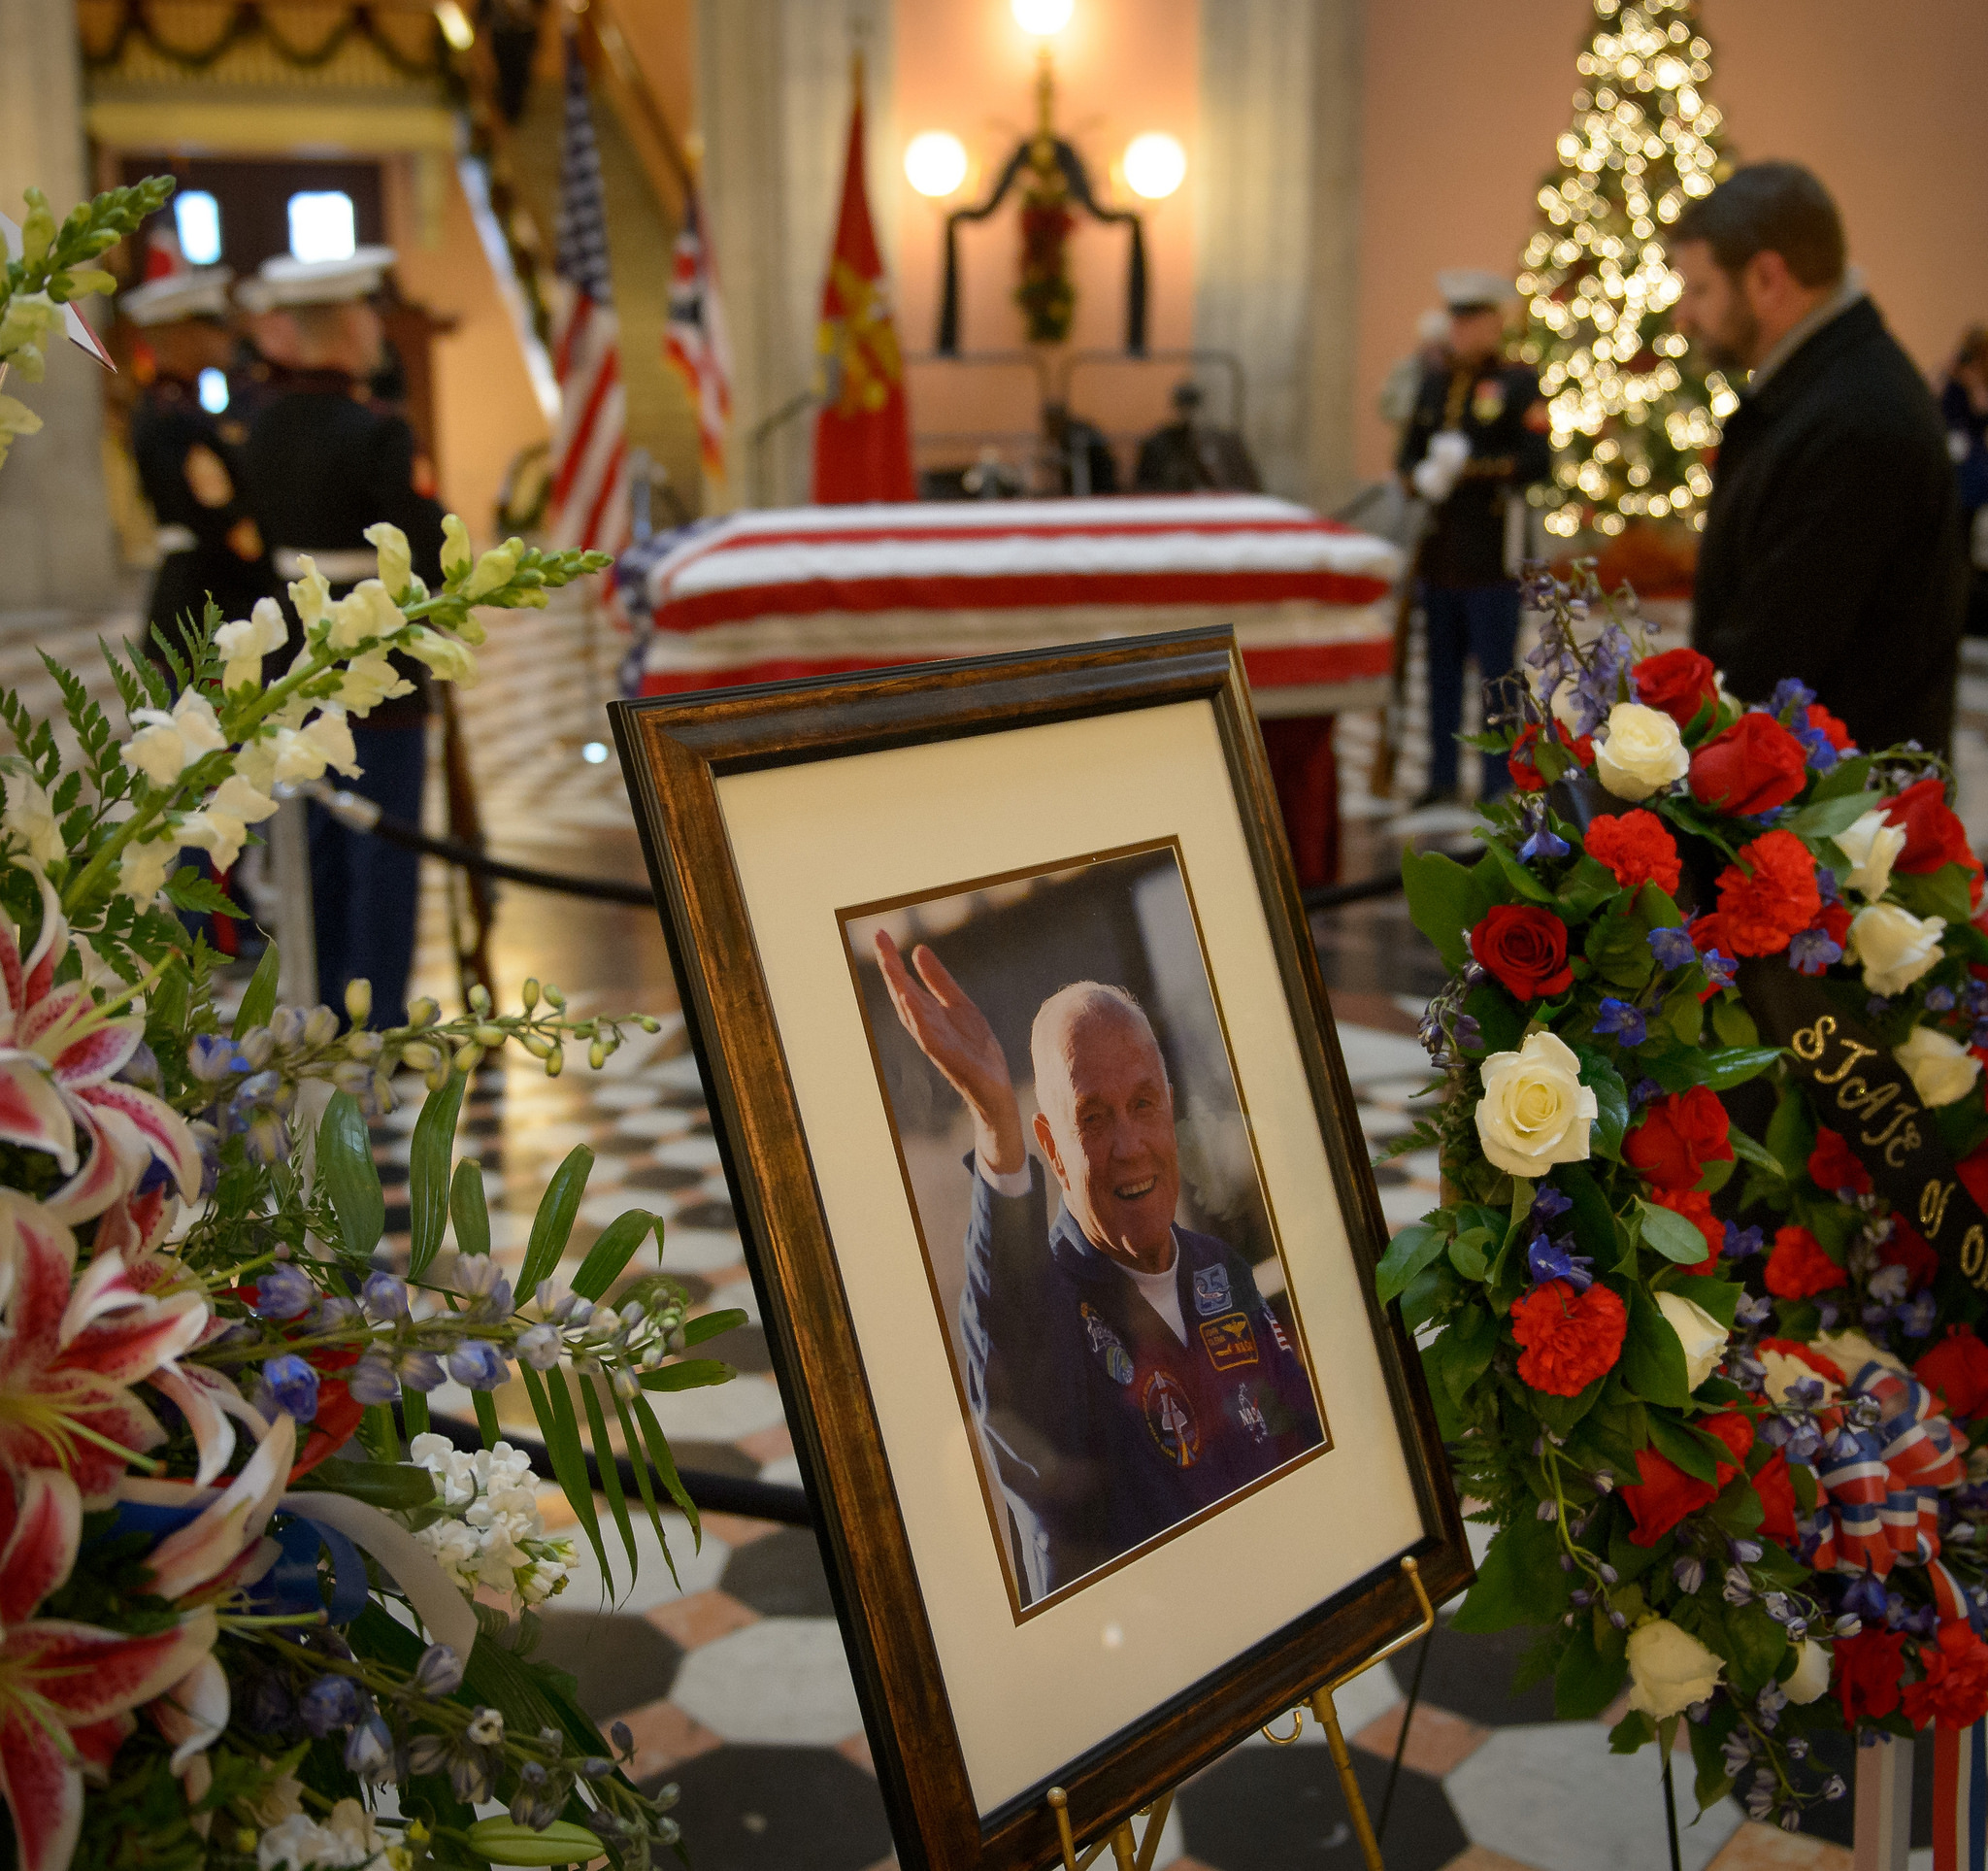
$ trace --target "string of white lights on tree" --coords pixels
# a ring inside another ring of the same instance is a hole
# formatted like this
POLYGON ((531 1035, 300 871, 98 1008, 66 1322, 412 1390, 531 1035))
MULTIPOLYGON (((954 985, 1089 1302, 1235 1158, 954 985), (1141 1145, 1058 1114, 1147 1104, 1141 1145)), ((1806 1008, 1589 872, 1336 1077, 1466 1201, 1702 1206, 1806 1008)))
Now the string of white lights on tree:
POLYGON ((1661 235, 1692 198, 1709 193, 1723 169, 1719 111, 1706 99, 1712 49, 1699 31, 1696 0, 1595 0, 1595 19, 1577 66, 1572 123, 1556 142, 1557 167, 1538 191, 1541 222, 1527 244, 1517 284, 1531 315, 1520 354, 1540 371, 1556 451, 1555 479, 1530 492, 1550 533, 1569 538, 1584 530, 1618 535, 1633 518, 1680 519, 1701 528, 1711 481, 1703 459, 1737 399, 1722 377, 1690 369, 1685 340, 1671 329, 1670 311, 1681 290, 1661 235))

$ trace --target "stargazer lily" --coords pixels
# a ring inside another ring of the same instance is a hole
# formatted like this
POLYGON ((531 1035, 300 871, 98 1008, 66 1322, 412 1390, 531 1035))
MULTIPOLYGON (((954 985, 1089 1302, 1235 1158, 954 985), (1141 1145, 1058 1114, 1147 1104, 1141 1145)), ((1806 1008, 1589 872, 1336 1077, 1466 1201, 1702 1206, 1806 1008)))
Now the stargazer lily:
POLYGON ((134 1722, 130 1711, 193 1679, 215 1641, 215 1619, 211 1609, 195 1612, 165 1631, 142 1637, 33 1614, 68 1577, 77 1559, 83 1506, 75 1482, 61 1472, 40 1470, 0 1479, 0 1786, 14 1821, 18 1871, 68 1871, 83 1822, 84 1771, 104 1771, 134 1722))

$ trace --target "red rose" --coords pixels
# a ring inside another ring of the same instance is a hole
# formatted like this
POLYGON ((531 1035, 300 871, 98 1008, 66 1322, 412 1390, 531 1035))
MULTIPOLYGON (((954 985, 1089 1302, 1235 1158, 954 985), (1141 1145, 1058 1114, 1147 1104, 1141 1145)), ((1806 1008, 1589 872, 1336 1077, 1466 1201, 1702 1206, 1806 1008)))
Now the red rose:
POLYGON ((1913 1366, 1914 1375, 1928 1388, 1940 1397, 1951 1417, 1972 1419, 1988 1404, 1988 1348, 1970 1325, 1949 1325, 1946 1335, 1921 1355, 1913 1366))
POLYGON ((1939 1264, 1937 1253, 1905 1220, 1902 1214, 1894 1214, 1892 1234, 1880 1249, 1880 1257, 1887 1264, 1904 1266, 1907 1272, 1909 1289, 1914 1291, 1930 1285, 1938 1273, 1939 1264))
POLYGON ((1697 751, 1691 759, 1689 781, 1692 792, 1700 803, 1732 816, 1756 816, 1791 801, 1807 782, 1806 752, 1800 741, 1770 715, 1751 711, 1697 751))
POLYGON ((1903 1692, 1903 1712, 1915 1728, 1924 1728, 1930 1720, 1943 1729, 1967 1729, 1988 1713, 1988 1647, 1975 1635, 1965 1618, 1954 1618, 1940 1623, 1936 1646, 1920 1642, 1917 1658, 1925 1673, 1921 1681, 1905 1686, 1903 1692))
POLYGON ((1632 667, 1631 675, 1639 701, 1670 716, 1680 729, 1687 729, 1700 711, 1707 706, 1716 711, 1718 699, 1716 667, 1710 659, 1689 648, 1680 648, 1642 659, 1632 667))
POLYGON ((1802 1299, 1847 1285, 1847 1275, 1807 1229, 1790 1224, 1777 1230, 1763 1279, 1770 1293, 1785 1299, 1802 1299))
MULTIPOLYGON (((1514 786, 1520 791, 1533 792, 1543 790, 1549 783, 1538 767, 1532 751, 1541 738, 1541 728, 1536 722, 1523 727, 1508 753, 1508 769, 1514 786)), ((1594 757, 1593 740, 1588 736, 1579 736, 1569 742, 1562 729, 1555 738, 1583 766, 1592 764, 1594 757)))
POLYGON ((1796 1499, 1785 1453, 1778 1453, 1751 1479, 1765 1510, 1759 1531, 1786 1546, 1793 1546, 1799 1538, 1796 1499))
POLYGON ((1845 1374, 1839 1363, 1812 1346, 1798 1341, 1769 1336, 1759 1341, 1759 1349, 1774 1351, 1802 1362, 1817 1375, 1839 1386, 1846 1382, 1845 1374))
POLYGON ((1837 1640, 1832 1649, 1836 1690, 1847 1725, 1865 1717, 1880 1719, 1893 1713, 1900 1706, 1905 1635, 1867 1627, 1854 1637, 1837 1640))
POLYGON ((1753 1430, 1745 1416, 1728 1411, 1702 1420, 1693 1425, 1717 1437, 1733 1452, 1733 1461, 1717 1463, 1714 1482, 1706 1482, 1688 1475, 1650 1446, 1637 1453, 1640 1482, 1622 1487, 1618 1492, 1630 1509, 1635 1524, 1630 1543, 1651 1548, 1688 1515, 1710 1503, 1738 1471, 1752 1444, 1753 1430))
MULTIPOLYGON (((1685 927, 1701 956, 1715 951, 1730 963, 1736 958, 1721 919, 1715 911, 1696 917, 1685 927)), ((1701 1003, 1708 1001, 1721 988, 1710 982, 1697 993, 1701 1003)))
POLYGON ((1646 1107, 1640 1122, 1624 1138, 1622 1157, 1661 1189, 1689 1189, 1695 1186, 1706 1162, 1734 1160, 1726 1111, 1710 1087, 1701 1086, 1658 1099, 1646 1107))
POLYGON ((1985 1144, 1956 1165, 1956 1173, 1961 1183, 1978 1206, 1988 1208, 1988 1144, 1985 1144))
POLYGON ((1597 818, 1585 833, 1586 852, 1607 867, 1625 888, 1639 888, 1646 882, 1653 882, 1666 892, 1674 893, 1679 885, 1680 868, 1676 845, 1659 818, 1646 810, 1638 809, 1621 815, 1597 818))
POLYGON ((1609 1287, 1597 1284, 1577 1295, 1569 1281, 1555 1280, 1535 1288, 1512 1303, 1513 1337, 1523 1349, 1517 1366, 1519 1378, 1533 1388, 1554 1395, 1574 1396, 1616 1364, 1626 1333, 1628 1317, 1623 1302, 1609 1287))
POLYGON ((1724 1223, 1713 1216, 1709 1195, 1695 1189, 1674 1189, 1660 1186, 1652 1189, 1649 1199, 1657 1205, 1678 1214, 1695 1225, 1706 1243, 1706 1256, 1700 1262, 1679 1265, 1683 1273, 1694 1276, 1711 1276, 1716 1272, 1718 1259, 1724 1246, 1724 1223))
POLYGON ((1972 857, 1963 823, 1945 803, 1944 784, 1938 777, 1930 777, 1912 785, 1882 808, 1887 820, 1906 830, 1906 843, 1893 864, 1895 870, 1910 874, 1930 873, 1951 862, 1971 862, 1972 857))
POLYGON ((1573 977, 1567 958, 1567 928, 1559 919, 1542 909, 1531 906, 1495 905, 1471 933, 1471 952, 1474 959, 1515 997, 1522 1000, 1553 996, 1571 987, 1573 977))
POLYGON ((1806 1165, 1808 1173, 1819 1187, 1831 1194, 1839 1194, 1846 1190, 1855 1195, 1872 1193, 1872 1184, 1869 1172, 1839 1134, 1826 1127, 1821 1127, 1806 1165))
POLYGON ((1855 752, 1855 745, 1845 723, 1819 703, 1812 703, 1806 709, 1806 719, 1811 729, 1821 732, 1839 753, 1855 752))
POLYGON ((1822 909, 1813 859, 1798 835, 1774 829, 1741 847, 1738 863, 1727 867, 1718 878, 1720 920, 1736 955, 1768 955, 1785 951, 1792 937, 1809 926, 1822 909))

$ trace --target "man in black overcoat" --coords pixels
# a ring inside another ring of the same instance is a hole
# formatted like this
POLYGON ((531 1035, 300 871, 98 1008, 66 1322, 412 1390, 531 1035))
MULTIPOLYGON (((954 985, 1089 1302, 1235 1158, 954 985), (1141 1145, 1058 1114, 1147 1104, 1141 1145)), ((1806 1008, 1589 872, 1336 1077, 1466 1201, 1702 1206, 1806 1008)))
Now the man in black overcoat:
POLYGON ((1684 211, 1672 233, 1671 257, 1684 284, 1674 321, 1731 380, 1740 401, 1725 419, 1696 579, 1693 644, 1723 670, 1732 692, 1749 702, 1764 701, 1782 678, 1800 678, 1869 751, 1911 741, 1943 752, 1952 727, 1966 578, 1956 486, 1933 395, 1846 264, 1843 231, 1835 203, 1812 174, 1793 163, 1764 163, 1744 168, 1684 211))

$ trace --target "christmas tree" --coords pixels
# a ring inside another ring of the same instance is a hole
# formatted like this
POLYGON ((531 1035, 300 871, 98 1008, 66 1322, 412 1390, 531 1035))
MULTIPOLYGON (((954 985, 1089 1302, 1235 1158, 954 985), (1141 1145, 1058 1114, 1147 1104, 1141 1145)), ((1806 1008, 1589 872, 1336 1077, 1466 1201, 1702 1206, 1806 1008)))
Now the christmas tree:
POLYGON ((1711 48, 1699 30, 1696 0, 1595 0, 1593 27, 1579 55, 1572 121, 1557 141, 1558 166, 1539 189, 1540 225, 1527 244, 1517 284, 1531 310, 1521 355, 1539 370, 1556 451, 1555 480, 1531 491, 1549 533, 1568 538, 1586 529, 1613 536, 1634 519, 1681 520, 1701 528, 1711 480, 1701 456, 1719 440, 1719 418, 1736 405, 1733 390, 1718 374, 1699 375, 1686 365, 1686 341, 1671 329, 1669 311, 1680 291, 1662 238, 1691 198, 1708 193, 1723 171, 1719 113, 1706 98, 1711 48))

